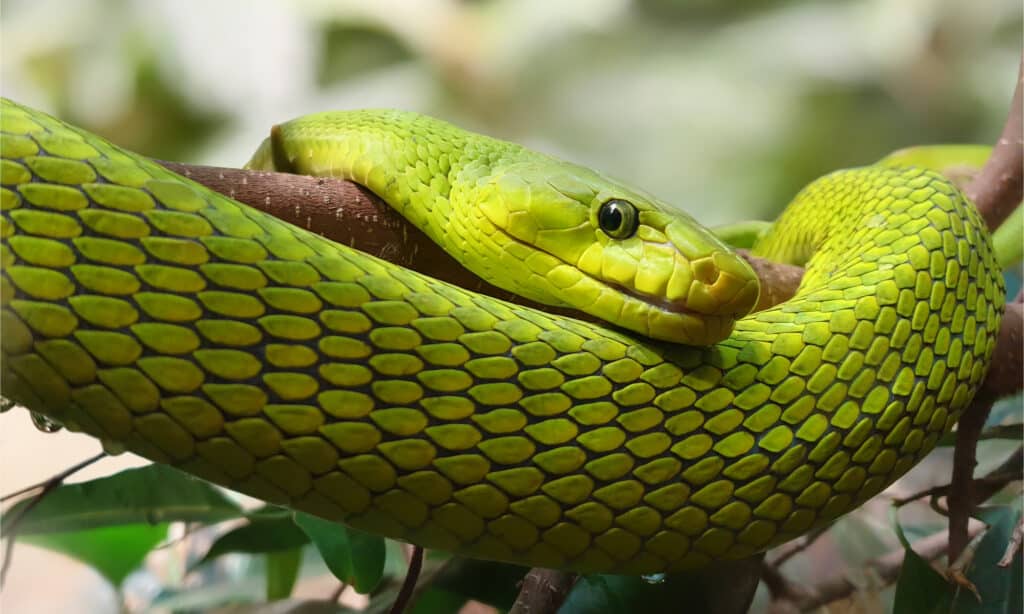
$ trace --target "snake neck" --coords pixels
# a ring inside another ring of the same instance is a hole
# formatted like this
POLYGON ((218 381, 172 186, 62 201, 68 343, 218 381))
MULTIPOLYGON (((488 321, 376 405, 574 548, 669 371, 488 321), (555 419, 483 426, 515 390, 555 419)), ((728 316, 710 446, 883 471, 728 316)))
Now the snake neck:
MULTIPOLYGON (((536 276, 521 258, 499 258, 510 249, 523 248, 485 214, 482 203, 504 208, 502 190, 510 190, 506 176, 523 192, 529 189, 514 177, 516 164, 547 157, 527 150, 520 146, 460 130, 445 122, 411 112, 366 110, 311 115, 276 126, 247 165, 247 168, 342 178, 363 184, 479 277, 501 286, 501 281, 513 278, 536 280, 536 276)), ((537 283, 507 289, 544 304, 565 307, 569 305, 537 283)))
POLYGON ((447 123, 411 112, 368 110, 306 116, 276 127, 248 164, 249 168, 342 178, 356 182, 368 188, 446 249, 459 243, 458 238, 469 230, 463 224, 453 225, 455 207, 465 207, 468 200, 464 192, 453 202, 452 185, 474 184, 491 173, 495 161, 505 153, 503 143, 454 129, 447 123))

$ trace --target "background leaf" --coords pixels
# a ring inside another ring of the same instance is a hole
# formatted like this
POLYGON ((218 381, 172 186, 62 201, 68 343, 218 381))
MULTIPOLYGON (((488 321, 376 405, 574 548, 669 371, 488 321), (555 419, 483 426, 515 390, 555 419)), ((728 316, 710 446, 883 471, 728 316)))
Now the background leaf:
POLYGON ((511 607, 518 593, 517 587, 529 569, 521 566, 491 561, 480 561, 455 557, 448 562, 433 582, 434 587, 505 610, 511 607))
POLYGON ((386 560, 385 543, 383 538, 365 533, 309 514, 298 512, 294 516, 295 522, 314 544, 332 573, 341 581, 353 585, 359 593, 368 593, 376 588, 382 577, 386 560))
MULTIPOLYGON (((171 521, 214 522, 242 516, 241 508, 224 496, 221 491, 205 482, 190 477, 175 469, 160 465, 151 465, 146 467, 126 470, 111 476, 77 484, 63 485, 52 491, 21 520, 16 527, 19 538, 27 535, 64 532, 126 524, 157 524, 171 521)), ((10 531, 9 524, 30 501, 26 500, 19 503, 4 515, 0 529, 5 534, 10 531)))
POLYGON ((216 540, 202 558, 194 565, 193 569, 203 565, 218 557, 231 553, 263 554, 287 551, 303 546, 310 542, 305 533, 295 525, 290 515, 278 516, 263 516, 257 515, 249 518, 245 524, 228 532, 216 540))
POLYGON ((296 547, 292 549, 266 553, 266 593, 268 602, 286 598, 290 596, 296 582, 301 565, 303 552, 301 547, 296 547))
POLYGON ((1024 571, 1019 552, 1010 568, 1001 568, 996 565, 1003 554, 1021 514, 1021 501, 1018 495, 1014 505, 985 507, 978 510, 976 516, 990 527, 978 545, 972 565, 967 571, 967 576, 975 585, 981 597, 980 604, 969 591, 961 590, 953 601, 952 608, 958 614, 990 614, 1017 613, 1021 612, 1022 592, 1022 575, 1024 571))
POLYGON ((916 614, 948 612, 951 604, 953 595, 949 584, 945 578, 932 568, 930 564, 910 548, 906 548, 904 560, 897 583, 893 607, 893 614, 916 614))
POLYGON ((139 524, 130 524, 58 533, 46 533, 27 536, 21 541, 64 554, 88 564, 116 587, 120 586, 123 580, 140 565, 152 548, 166 538, 168 523, 162 523, 157 525, 139 524))

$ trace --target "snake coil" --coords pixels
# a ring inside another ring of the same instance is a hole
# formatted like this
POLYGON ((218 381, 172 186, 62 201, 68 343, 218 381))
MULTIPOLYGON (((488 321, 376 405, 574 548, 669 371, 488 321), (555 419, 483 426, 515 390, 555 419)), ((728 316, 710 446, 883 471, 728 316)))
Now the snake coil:
MULTIPOLYGON (((31 410, 129 450, 236 490, 383 535, 472 557, 591 572, 643 573, 678 570, 754 553, 829 522, 880 491, 929 452, 970 402, 987 369, 1002 311, 1003 283, 987 233, 972 206, 941 176, 921 169, 868 167, 834 173, 806 187, 755 250, 765 257, 807 264, 806 276, 794 300, 738 320, 731 335, 708 348, 657 342, 481 296, 398 267, 278 221, 43 114, 4 100, 2 108, 2 188, 0 204, 3 393, 31 410)), ((441 164, 428 149, 424 167, 441 164)))

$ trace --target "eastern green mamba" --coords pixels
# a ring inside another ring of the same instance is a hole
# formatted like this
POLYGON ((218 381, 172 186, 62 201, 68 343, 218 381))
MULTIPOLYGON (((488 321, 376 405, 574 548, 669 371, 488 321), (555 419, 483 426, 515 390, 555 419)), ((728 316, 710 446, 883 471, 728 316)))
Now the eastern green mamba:
POLYGON ((927 169, 877 166, 835 172, 807 186, 753 249, 758 256, 807 266, 794 299, 750 316, 758 285, 747 265, 696 223, 652 197, 585 169, 410 113, 367 111, 314 115, 277 127, 250 165, 345 177, 367 185, 482 277, 537 301, 578 309, 616 325, 618 329, 548 314, 464 290, 380 260, 279 221, 37 111, 2 102, 2 383, 4 396, 71 428, 241 492, 383 535, 471 557, 587 572, 642 573, 690 569, 718 559, 745 557, 825 524, 874 496, 928 453, 971 401, 986 372, 1003 308, 1004 288, 988 234, 974 209, 951 183, 927 169))

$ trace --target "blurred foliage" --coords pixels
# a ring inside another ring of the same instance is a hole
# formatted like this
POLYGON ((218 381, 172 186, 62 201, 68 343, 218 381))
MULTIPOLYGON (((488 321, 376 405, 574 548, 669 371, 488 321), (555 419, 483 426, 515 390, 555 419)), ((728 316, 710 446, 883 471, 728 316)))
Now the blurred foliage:
MULTIPOLYGON (((702 0, 410 0, 181 3, 173 0, 2 0, 0 53, 3 93, 152 157, 236 166, 245 160, 273 124, 315 110, 385 106, 417 110, 592 166, 652 191, 710 225, 773 217, 804 183, 835 168, 874 162, 892 150, 923 143, 992 143, 1002 126, 1020 53, 1022 6, 1019 0, 841 0, 822 4, 808 0, 730 1, 702 0)), ((120 474, 89 488, 64 487, 32 512, 18 531, 25 539, 91 563, 132 602, 166 611, 199 611, 223 604, 254 603, 291 593, 293 582, 333 573, 371 595, 368 611, 387 611, 406 568, 397 545, 284 512, 248 513, 213 488, 160 467, 120 474), (164 533, 170 522, 172 541, 158 550, 162 563, 138 567, 141 557, 164 533)), ((416 612, 456 612, 469 598, 507 609, 524 568, 436 556, 428 558, 416 612)), ((788 563, 785 572, 803 584, 900 547, 881 503, 838 520, 819 548, 788 563)), ((589 606, 677 606, 687 579, 648 585, 637 579, 594 577, 578 583, 568 605, 580 612, 589 606)), ((953 602, 928 566, 910 557, 899 587, 860 596, 861 611, 889 611, 914 596, 942 608, 953 602)), ((949 455, 940 451, 893 488, 904 494, 948 478, 949 455)), ((902 508, 901 527, 911 537, 932 533, 945 523, 923 503, 902 508)), ((988 558, 1020 513, 1019 502, 985 513, 994 528, 983 550, 988 558)), ((978 587, 994 591, 991 612, 1019 602, 1020 585, 990 574, 978 587)), ((1000 464, 1019 442, 995 439, 981 446, 979 472, 1000 464)), ((989 422, 992 427, 1022 422, 1020 397, 1000 403, 989 422)), ((1019 253, 1020 219, 1006 246, 1019 253)), ((973 570, 991 571, 991 562, 979 556, 973 570)), ((1019 269, 1007 278, 1012 291, 1020 286, 1019 269)), ((768 606, 762 590, 754 610, 768 606)))

